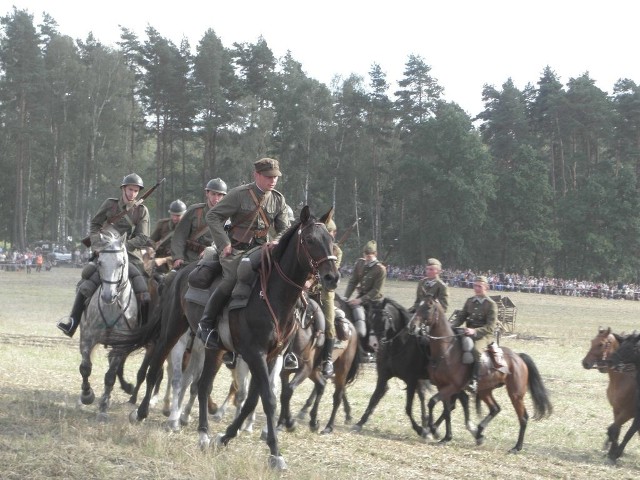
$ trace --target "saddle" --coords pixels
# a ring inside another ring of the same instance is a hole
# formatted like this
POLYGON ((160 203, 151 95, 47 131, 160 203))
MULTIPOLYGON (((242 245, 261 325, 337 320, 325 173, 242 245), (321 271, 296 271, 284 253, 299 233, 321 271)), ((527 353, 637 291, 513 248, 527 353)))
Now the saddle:
POLYGON ((507 374, 509 373, 509 369, 504 358, 503 350, 493 341, 482 354, 482 363, 486 363, 488 370, 492 368, 502 373, 507 374))

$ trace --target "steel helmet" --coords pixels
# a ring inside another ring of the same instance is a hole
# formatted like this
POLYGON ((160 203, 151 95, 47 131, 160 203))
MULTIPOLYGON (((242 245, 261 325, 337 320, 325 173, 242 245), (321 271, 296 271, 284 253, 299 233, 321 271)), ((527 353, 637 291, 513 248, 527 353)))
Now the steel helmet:
POLYGON ((132 173, 125 176, 124 177, 122 181, 121 188, 127 185, 136 185, 140 187, 140 190, 144 188, 143 180, 142 179, 139 175, 135 173, 132 173))
POLYGON ((214 178, 209 181, 205 186, 205 190, 224 194, 225 196, 227 193, 227 186, 225 182, 220 178, 214 178))
POLYGON ((178 199, 178 200, 173 201, 170 205, 169 210, 169 214, 179 215, 183 215, 186 212, 187 208, 186 204, 182 201, 178 199))

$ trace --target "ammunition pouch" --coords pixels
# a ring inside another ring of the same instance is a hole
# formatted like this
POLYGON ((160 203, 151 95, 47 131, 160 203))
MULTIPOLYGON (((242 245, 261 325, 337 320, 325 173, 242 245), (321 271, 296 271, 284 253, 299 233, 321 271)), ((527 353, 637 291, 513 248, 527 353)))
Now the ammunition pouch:
POLYGON ((205 250, 206 246, 196 241, 190 240, 186 240, 186 248, 199 254, 203 252, 205 250))
POLYGON ((353 322, 359 337, 364 338, 367 332, 366 318, 366 314, 364 308, 361 304, 352 308, 353 322))
POLYGON ((335 321, 336 337, 341 341, 346 341, 350 338, 351 332, 349 326, 349 322, 346 318, 344 313, 341 309, 335 308, 335 321))
MULTIPOLYGON (((460 340, 463 353, 462 356, 462 360, 464 364, 474 364, 473 348, 474 350, 474 343, 472 338, 468 336, 462 335, 460 340)), ((456 333, 461 334, 465 329, 454 329, 456 333)))

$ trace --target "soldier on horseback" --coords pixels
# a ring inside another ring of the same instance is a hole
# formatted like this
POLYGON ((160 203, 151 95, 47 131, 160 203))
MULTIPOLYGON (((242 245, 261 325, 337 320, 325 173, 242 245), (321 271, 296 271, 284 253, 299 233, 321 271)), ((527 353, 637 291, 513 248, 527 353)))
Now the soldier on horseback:
POLYGON ((171 243, 171 254, 176 269, 192 262, 197 261, 201 258, 205 248, 211 246, 213 241, 206 219, 208 213, 227 193, 227 185, 221 178, 213 178, 205 185, 206 202, 194 204, 190 206, 176 227, 171 243))
POLYGON ((208 211, 206 218, 219 254, 222 267, 222 280, 208 301, 199 324, 197 334, 208 348, 217 348, 219 341, 217 326, 217 319, 230 297, 237 280, 237 268, 244 253, 256 246, 263 245, 269 241, 269 231, 272 227, 276 233, 275 242, 290 225, 284 196, 274 188, 281 174, 278 161, 270 158, 264 158, 254 162, 254 182, 234 188, 216 205, 208 211), (230 225, 225 229, 225 224, 230 218, 230 225))
POLYGON ((419 281, 416 294, 416 299, 413 306, 407 310, 411 313, 415 313, 418 306, 427 296, 431 296, 441 304, 445 313, 448 307, 448 287, 441 279, 439 275, 442 270, 442 264, 437 258, 428 258, 426 265, 426 276, 419 281))
POLYGON ((461 327, 464 323, 464 335, 473 340, 474 344, 472 352, 474 361, 473 365, 471 382, 468 387, 473 393, 477 393, 477 388, 480 365, 481 352, 490 344, 494 341, 494 333, 497 317, 497 304, 486 294, 489 288, 486 276, 477 276, 474 281, 473 287, 475 295, 467 299, 462 310, 458 311, 452 323, 452 327, 461 327))
MULTIPOLYGON (((145 323, 148 315, 149 295, 142 258, 141 249, 150 245, 149 230, 149 212, 144 204, 136 204, 136 199, 144 187, 142 178, 134 172, 123 178, 120 188, 121 194, 119 198, 109 198, 103 203, 90 223, 90 236, 91 244, 96 244, 102 229, 109 225, 121 234, 127 234, 126 246, 129 259, 129 275, 134 292, 138 301, 141 323, 145 323), (112 219, 120 215, 119 219, 112 223, 112 219)), ((72 337, 79 326, 86 302, 90 299, 100 284, 100 279, 95 263, 89 262, 83 270, 70 316, 58 322, 57 326, 67 337, 72 337)))
MULTIPOLYGON (((345 293, 345 297, 352 309, 354 324, 359 335, 362 339, 366 334, 367 329, 366 318, 367 314, 370 318, 380 318, 383 313, 383 290, 386 278, 386 268, 377 258, 377 243, 372 239, 365 246, 363 250, 364 257, 357 260, 353 273, 348 283, 345 293), (356 299, 348 300, 356 288, 358 292, 356 299)), ((369 322, 370 326, 376 322, 369 322)))
POLYGON ((172 260, 171 253, 171 238, 173 237, 177 225, 187 210, 185 203, 178 199, 171 203, 168 211, 170 217, 161 219, 157 223, 155 228, 150 237, 154 243, 156 268, 159 273, 166 273, 172 268, 168 263, 172 260))

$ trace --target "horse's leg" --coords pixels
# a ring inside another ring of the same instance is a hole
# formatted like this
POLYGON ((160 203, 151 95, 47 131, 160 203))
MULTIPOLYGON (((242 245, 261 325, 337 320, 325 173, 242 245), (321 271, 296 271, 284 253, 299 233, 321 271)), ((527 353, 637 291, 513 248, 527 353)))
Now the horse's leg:
POLYGON ((155 407, 159 400, 159 394, 164 376, 165 372, 164 364, 163 367, 159 369, 158 374, 155 385, 150 402, 150 407, 155 407))
MULTIPOLYGON (((282 388, 281 386, 280 418, 278 425, 284 424, 288 432, 294 431, 296 427, 296 420, 292 416, 290 406, 291 399, 295 390, 304 380, 308 378, 312 371, 313 365, 310 363, 305 362, 302 367, 296 372, 291 380, 289 380, 289 373, 285 371, 281 377, 282 388)), ((309 402, 310 398, 306 401, 309 402)))
POLYGON ((314 388, 307 399, 297 415, 297 419, 300 420, 304 420, 306 416, 308 413, 309 408, 313 405, 315 398, 316 393, 314 388))
MULTIPOLYGON (((483 445, 485 438, 483 433, 490 421, 497 416, 501 409, 492 394, 492 390, 486 390, 478 393, 478 398, 488 406, 489 412, 478 425, 475 435, 477 445, 483 445)), ((517 444, 510 452, 519 451, 522 447, 522 443, 527 422, 527 414, 523 402, 521 402, 522 410, 522 414, 516 404, 512 398, 520 424, 520 429, 517 444)))
POLYGON ((417 379, 409 379, 407 382, 406 403, 405 408, 406 413, 410 419, 412 426, 414 430, 419 436, 423 438, 427 438, 428 430, 424 428, 416 422, 413 417, 412 412, 413 400, 415 396, 416 390, 418 387, 417 383, 417 379))
POLYGON ((126 362, 127 357, 124 357, 121 362, 116 372, 116 376, 123 391, 128 394, 131 395, 135 387, 124 378, 124 366, 126 362))
POLYGON ((185 382, 185 376, 182 369, 182 361, 186 348, 185 335, 183 334, 180 339, 172 349, 169 355, 171 366, 171 388, 172 392, 171 399, 170 414, 166 424, 166 428, 174 432, 178 432, 180 428, 181 404, 182 394, 185 382))
POLYGON ((388 381, 390 377, 388 372, 378 372, 376 386, 373 393, 370 398, 368 405, 360 420, 351 428, 354 431, 360 432, 364 424, 366 423, 381 399, 382 399, 388 390, 388 381))
POLYGON ((609 462, 615 463, 618 458, 623 454, 626 445, 636 432, 638 432, 640 427, 640 412, 638 412, 633 422, 628 430, 625 435, 621 443, 614 449, 613 446, 609 451, 608 456, 609 462))
POLYGON ((180 404, 183 405, 180 420, 181 425, 186 426, 190 421, 190 413, 194 402, 197 395, 198 385, 201 377, 204 358, 204 345, 197 339, 193 344, 187 368, 184 373, 185 378, 181 386, 180 404), (188 402, 184 403, 184 397, 188 387, 190 394, 188 402), (187 377, 191 379, 190 386, 186 379, 187 377))
POLYGON ((94 346, 82 338, 82 330, 81 332, 80 351, 82 359, 79 369, 82 379, 80 402, 85 405, 91 405, 95 399, 95 394, 90 384, 89 380, 92 370, 91 352, 94 346))
POLYGON ((205 349, 204 354, 204 362, 202 372, 198 384, 199 420, 198 430, 199 434, 199 444, 201 449, 207 448, 210 443, 210 439, 208 435, 209 426, 208 421, 208 398, 211 392, 214 379, 222 363, 222 351, 215 349, 205 349))
POLYGON ((108 361, 109 365, 104 378, 104 391, 99 404, 98 421, 107 421, 107 411, 110 405, 110 401, 111 393, 115 384, 118 369, 120 368, 123 362, 123 357, 120 355, 115 355, 111 350, 108 355, 108 361))
MULTIPOLYGON (((276 400, 278 396, 278 387, 277 383, 283 369, 283 355, 278 355, 275 359, 270 367, 269 377, 269 381, 274 400, 276 400)), ((266 424, 261 431, 261 439, 266 441, 268 432, 268 428, 266 424)), ((251 428, 255 421, 256 413, 254 409, 248 422, 251 421, 251 428)), ((274 421, 275 419, 275 412, 274 414, 274 421)))
POLYGON ((319 427, 318 415, 319 407, 327 382, 317 376, 313 379, 315 385, 314 390, 315 398, 313 406, 310 412, 309 428, 313 431, 317 431, 319 427))
POLYGON ((345 424, 349 425, 352 421, 352 413, 351 415, 352 410, 349 402, 347 396, 346 391, 343 396, 343 406, 345 414, 345 424))

